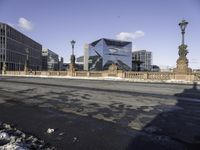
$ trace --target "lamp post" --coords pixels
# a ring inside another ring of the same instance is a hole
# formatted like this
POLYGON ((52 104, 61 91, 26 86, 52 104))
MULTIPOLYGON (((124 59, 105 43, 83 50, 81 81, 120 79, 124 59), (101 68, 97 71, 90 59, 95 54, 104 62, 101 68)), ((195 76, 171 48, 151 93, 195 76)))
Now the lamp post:
POLYGON ((188 22, 184 20, 182 20, 179 24, 181 30, 182 38, 182 42, 180 46, 177 48, 179 48, 178 55, 179 53, 179 58, 177 60, 177 66, 174 70, 175 73, 180 74, 187 74, 192 72, 192 69, 188 67, 188 64, 189 62, 186 56, 187 56, 188 53, 187 46, 184 42, 184 36, 186 27, 188 24, 188 22))
POLYGON ((188 22, 184 20, 182 20, 179 24, 179 25, 181 29, 182 38, 182 42, 180 46, 179 47, 179 53, 178 51, 179 56, 183 58, 184 56, 185 58, 188 52, 187 47, 187 45, 185 45, 184 40, 184 36, 186 27, 188 24, 188 22))
POLYGON ((27 47, 25 50, 26 54, 26 58, 24 70, 26 72, 28 71, 29 63, 28 65, 29 61, 29 55, 28 57, 29 52, 29 49, 27 47))
POLYGON ((2 74, 5 75, 6 73, 7 67, 5 61, 3 63, 2 70, 2 74))
POLYGON ((74 74, 74 72, 76 68, 75 61, 74 48, 74 44, 75 46, 76 41, 73 40, 70 42, 72 46, 72 48, 71 61, 69 67, 69 72, 70 70, 72 77, 74 74))
POLYGON ((74 55, 74 46, 76 42, 77 41, 72 40, 71 42, 72 48, 72 55, 74 55))
POLYGON ((20 60, 18 66, 18 71, 20 71, 20 60))
POLYGON ((182 20, 179 24, 179 25, 181 29, 182 39, 182 45, 184 45, 184 36, 186 27, 188 24, 188 22, 184 20, 182 20))
POLYGON ((76 41, 73 40, 71 41, 72 49, 71 62, 71 64, 75 64, 75 59, 74 50, 74 46, 76 42, 76 41))

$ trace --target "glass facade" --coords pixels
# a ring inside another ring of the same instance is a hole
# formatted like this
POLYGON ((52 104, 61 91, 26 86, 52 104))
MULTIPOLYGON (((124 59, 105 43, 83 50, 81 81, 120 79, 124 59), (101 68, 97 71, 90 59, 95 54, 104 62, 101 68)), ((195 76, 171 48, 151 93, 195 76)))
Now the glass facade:
POLYGON ((53 70, 51 71, 56 70, 60 69, 59 68, 59 58, 58 54, 57 54, 52 51, 48 49, 43 49, 42 52, 42 70, 53 70))
POLYGON ((6 54, 6 26, 4 24, 0 24, 0 70, 2 70, 3 64, 4 60, 5 62, 6 56, 5 58, 6 54))
POLYGON ((110 65, 113 64, 117 64, 118 68, 122 70, 127 70, 127 71, 132 69, 132 43, 130 42, 116 40, 106 39, 101 39, 89 44, 88 49, 88 62, 87 60, 88 66, 88 70, 107 70, 110 65))
POLYGON ((31 70, 40 70, 41 68, 41 57, 42 45, 36 42, 23 34, 10 26, 6 24, 2 23, 0 23, 0 60, 1 64, 0 69, 2 69, 2 65, 5 61, 6 67, 7 65, 7 70, 23 70, 24 68, 24 66, 28 57, 28 68, 31 70), (28 48, 28 54, 27 51, 26 51, 28 48))
POLYGON ((141 51, 136 51, 132 53, 134 63, 135 62, 141 62, 137 65, 136 63, 132 65, 135 67, 133 67, 134 69, 132 70, 139 71, 150 71, 152 66, 152 52, 151 52, 144 50, 139 50, 141 51))

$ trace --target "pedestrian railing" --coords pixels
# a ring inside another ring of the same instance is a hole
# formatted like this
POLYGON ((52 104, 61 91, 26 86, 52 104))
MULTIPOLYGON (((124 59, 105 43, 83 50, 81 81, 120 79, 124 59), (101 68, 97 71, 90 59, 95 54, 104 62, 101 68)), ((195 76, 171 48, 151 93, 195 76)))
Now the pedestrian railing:
POLYGON ((125 78, 138 79, 147 79, 146 75, 147 77, 147 73, 145 72, 125 72, 125 77, 124 75, 125 78))
POLYGON ((184 74, 177 74, 170 72, 134 72, 128 71, 130 72, 116 71, 115 72, 109 71, 72 71, 74 72, 66 71, 27 71, 29 72, 21 71, 5 71, 7 72, 1 75, 10 75, 21 76, 26 75, 33 76, 62 76, 89 77, 117 77, 130 79, 145 80, 161 80, 159 81, 168 80, 179 80, 196 81, 200 81, 200 73, 184 74))
POLYGON ((154 80, 170 80, 171 79, 171 75, 173 75, 173 73, 163 72, 148 72, 147 75, 147 79, 154 80))
POLYGON ((75 76, 86 77, 87 77, 87 71, 76 71, 75 74, 75 76))
POLYGON ((90 77, 102 77, 102 72, 100 71, 91 71, 88 73, 90 77))

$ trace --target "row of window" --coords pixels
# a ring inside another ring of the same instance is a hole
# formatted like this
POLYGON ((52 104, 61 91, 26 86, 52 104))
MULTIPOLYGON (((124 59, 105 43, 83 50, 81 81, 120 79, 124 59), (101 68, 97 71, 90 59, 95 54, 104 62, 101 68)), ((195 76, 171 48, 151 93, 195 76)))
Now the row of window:
POLYGON ((0 62, 4 62, 5 60, 5 54, 0 53, 0 62))
MULTIPOLYGON (((26 50, 27 46, 19 43, 15 41, 8 38, 7 41, 7 49, 9 49, 18 52, 16 53, 21 53, 23 55, 27 55, 26 50)), ((41 58, 41 51, 36 51, 38 50, 29 47, 28 50, 28 55, 33 57, 37 57, 40 56, 41 58)))
POLYGON ((5 25, 4 24, 0 24, 0 35, 5 35, 5 25))
POLYGON ((38 49, 42 49, 42 45, 41 45, 38 43, 34 41, 28 37, 24 35, 18 31, 8 26, 7 27, 7 37, 11 37, 10 38, 25 44, 28 45, 33 48, 38 49))
POLYGON ((0 48, 5 48, 5 37, 1 36, 0 37, 0 48))
POLYGON ((26 56, 24 55, 18 54, 20 53, 16 53, 9 51, 7 51, 6 54, 6 61, 9 62, 22 62, 20 63, 25 62, 26 58, 26 56))

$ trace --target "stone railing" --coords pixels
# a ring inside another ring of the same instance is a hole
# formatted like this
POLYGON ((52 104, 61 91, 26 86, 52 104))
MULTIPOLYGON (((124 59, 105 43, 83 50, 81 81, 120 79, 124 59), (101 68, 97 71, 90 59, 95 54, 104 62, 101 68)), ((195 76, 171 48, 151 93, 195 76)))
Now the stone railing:
POLYGON ((148 73, 147 74, 147 79, 154 80, 170 80, 171 78, 174 74, 175 73, 161 72, 150 72, 148 73))
POLYGON ((75 74, 75 76, 83 77, 87 77, 88 75, 87 71, 76 71, 75 74))
POLYGON ((41 77, 46 76, 60 76, 64 77, 64 76, 83 77, 116 77, 129 79, 146 80, 156 80, 160 81, 171 80, 178 80, 191 81, 195 81, 199 82, 200 80, 200 73, 182 74, 177 74, 169 72, 128 72, 118 71, 119 70, 115 71, 73 71, 74 72, 66 71, 31 71, 27 72, 21 71, 6 71, 6 74, 4 75, 24 76, 22 75, 39 76, 41 77))
POLYGON ((90 71, 89 74, 90 77, 102 77, 102 75, 103 75, 101 71, 90 71))
POLYGON ((25 72, 23 71, 6 71, 6 75, 25 75, 25 72))
POLYGON ((125 77, 124 75, 125 78, 138 79, 147 79, 147 73, 145 72, 125 72, 125 77))
POLYGON ((60 76, 60 72, 58 71, 49 71, 48 74, 49 72, 49 76, 60 76))
POLYGON ((67 76, 68 74, 68 72, 66 71, 59 71, 60 76, 67 76))
POLYGON ((142 79, 157 80, 170 80, 173 76, 174 74, 173 73, 165 72, 125 72, 125 78, 136 79, 142 79))

